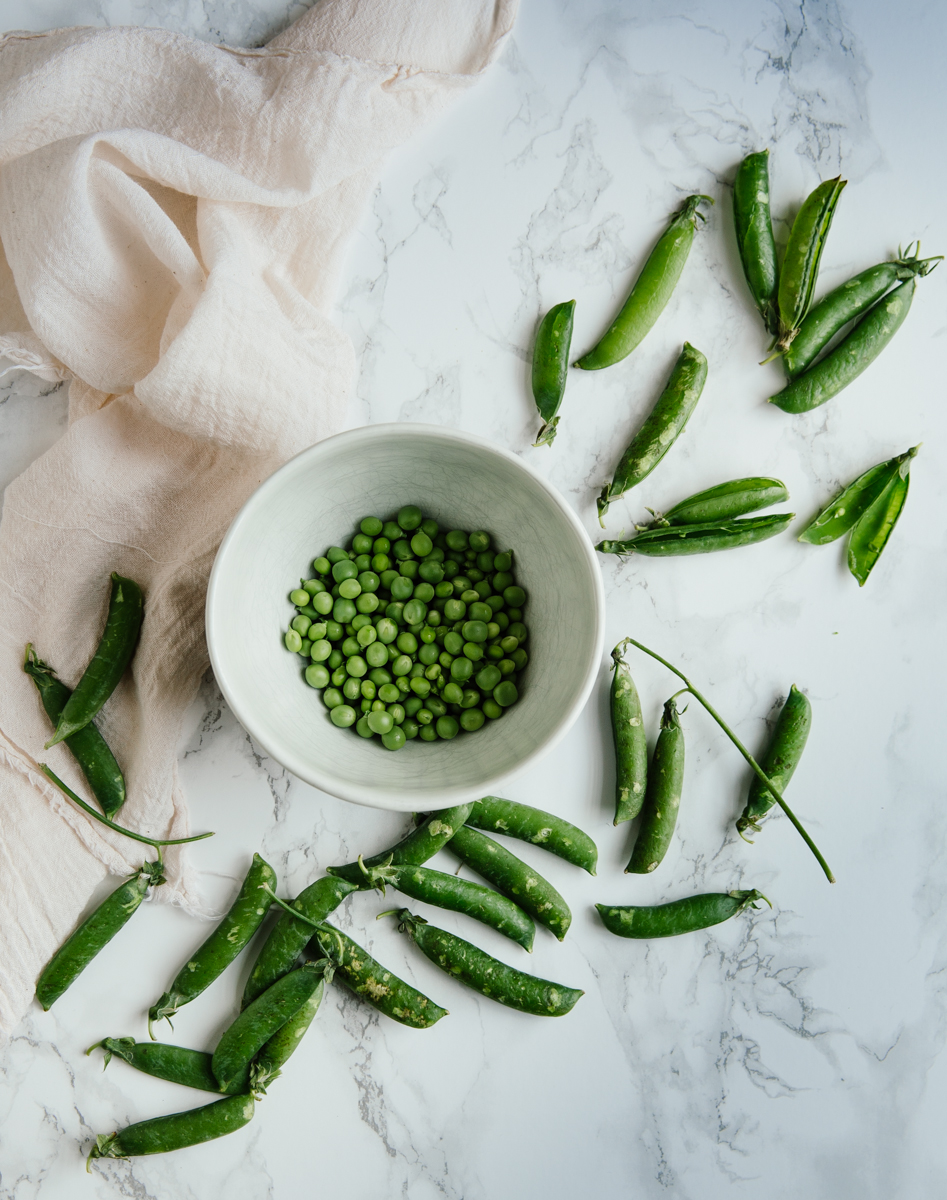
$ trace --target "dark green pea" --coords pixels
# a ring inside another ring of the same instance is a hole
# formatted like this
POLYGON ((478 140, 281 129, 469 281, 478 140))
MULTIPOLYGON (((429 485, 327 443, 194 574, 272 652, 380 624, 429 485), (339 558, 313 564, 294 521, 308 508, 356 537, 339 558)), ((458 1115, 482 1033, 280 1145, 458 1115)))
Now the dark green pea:
POLYGON ((690 251, 698 219, 706 220, 697 209, 703 201, 713 204, 711 197, 695 195, 688 197, 680 211, 676 213, 649 256, 624 304, 609 328, 594 348, 573 364, 583 370, 598 370, 620 361, 633 351, 650 330, 666 306, 682 272, 690 251))
POLYGON ((794 518, 795 514, 787 513, 733 520, 679 525, 646 530, 625 541, 604 540, 595 547, 601 552, 622 555, 638 553, 648 556, 675 556, 705 553, 736 548, 764 541, 784 531, 794 518))
POLYGON ((500 706, 491 697, 484 699, 482 707, 485 716, 490 719, 497 719, 504 714, 504 709, 500 706))
POLYGON ((793 224, 779 277, 778 294, 780 348, 785 349, 791 342, 810 307, 817 279, 821 257, 838 201, 847 182, 837 177, 819 184, 804 202, 793 224))
POLYGON ((447 711, 446 705, 437 695, 431 695, 426 702, 427 707, 433 713, 435 717, 440 717, 445 715, 447 711))
POLYGON ((254 1116, 255 1102, 253 1096, 248 1094, 227 1097, 196 1109, 142 1121, 109 1135, 99 1135, 89 1155, 89 1161, 100 1158, 118 1158, 167 1152, 213 1140, 233 1132, 247 1124, 254 1116))
POLYGON ((453 978, 490 999, 519 1011, 541 1016, 562 1016, 569 1012, 584 992, 527 974, 499 961, 465 940, 429 924, 422 918, 403 910, 398 914, 399 928, 407 933, 429 959, 453 978))
POLYGON ((789 493, 782 481, 769 477, 748 477, 725 482, 695 494, 680 502, 664 514, 664 520, 673 525, 708 522, 732 519, 788 500, 789 493))
POLYGON ((327 688, 323 693, 322 699, 326 707, 331 709, 344 704, 344 698, 340 690, 336 688, 327 688))
POLYGON ((462 633, 464 640, 469 642, 482 643, 486 641, 488 636, 487 624, 481 620, 471 620, 463 623, 462 633))
POLYGON ((377 553, 372 556, 371 563, 371 567, 372 571, 381 577, 391 569, 391 562, 387 554, 383 553, 377 553))
POLYGON ((673 697, 665 703, 660 730, 648 772, 646 793, 641 821, 633 852, 625 873, 651 873, 660 865, 671 843, 679 811, 684 774, 684 738, 675 701, 673 697))
POLYGON ((475 682, 477 686, 481 691, 489 693, 495 688, 502 678, 501 673, 497 667, 493 665, 488 665, 478 672, 475 678, 475 682))
POLYGON ((597 862, 597 848, 591 838, 581 830, 562 818, 531 806, 488 795, 474 804, 467 818, 466 824, 475 828, 516 838, 538 846, 595 875, 597 862))
POLYGON ((392 549, 392 556, 396 562, 403 562, 411 557, 411 549, 409 541, 405 537, 394 542, 392 549))
POLYGON ((403 538, 404 531, 396 522, 390 521, 384 524, 383 529, 382 536, 388 539, 390 543, 403 538))
POLYGON ((413 594, 414 586, 411 580, 403 576, 397 576, 390 584, 391 595, 393 600, 402 602, 408 600, 413 594))
MULTIPOLYGON (((379 688, 384 685, 392 682, 392 675, 387 671, 380 667, 372 670, 369 674, 368 678, 379 688)), ((376 642, 374 646, 379 645, 376 642)))
POLYGON ((383 522, 378 518, 374 516, 363 518, 359 526, 361 533, 373 538, 377 538, 382 532, 383 528, 383 522))
POLYGON ((348 624, 354 617, 357 611, 354 603, 352 600, 341 598, 335 600, 332 611, 333 617, 336 622, 342 625, 348 624))
POLYGON ((619 936, 633 938, 654 938, 674 936, 707 928, 727 920, 749 906, 756 908, 755 901, 766 898, 758 890, 725 892, 692 896, 658 906, 616 906, 596 905, 606 927, 610 932, 619 936))
POLYGON ((445 573, 444 569, 440 563, 431 561, 425 561, 420 564, 418 570, 419 577, 425 582, 432 585, 439 585, 444 578, 445 573))
MULTIPOLYGON (((509 680, 503 680, 493 691, 493 698, 496 703, 504 708, 511 706, 518 700, 518 691, 514 683, 509 680)), ((501 660, 500 668, 502 673, 502 665, 505 660, 501 660)))
POLYGON ((484 649, 482 645, 474 642, 468 642, 464 644, 462 653, 466 658, 475 663, 479 662, 483 657, 484 653, 484 649))
POLYGON ((556 304, 545 314, 537 330, 533 351, 532 372, 532 390, 536 407, 543 422, 533 446, 551 445, 555 437, 559 418, 558 413, 565 391, 569 362, 575 305, 575 300, 556 304))
MULTIPOLYGON (((411 829, 401 841, 388 849, 364 860, 365 867, 369 869, 383 865, 421 865, 429 859, 450 840, 463 824, 471 809, 471 804, 465 804, 430 814, 417 828, 411 829)), ((370 886, 360 863, 356 861, 345 865, 326 868, 329 874, 346 880, 361 888, 370 886)), ((419 718, 419 711, 414 714, 419 718)))
POLYGON ((468 658, 465 656, 455 658, 450 665, 450 672, 452 680, 459 683, 463 683, 470 679, 474 670, 474 663, 468 658))
POLYGON ((401 529, 405 531, 411 531, 417 529, 422 523, 423 515, 420 509, 415 505, 406 505, 401 508, 397 515, 397 522, 401 529))
MULTIPOLYGON (((459 722, 462 729, 469 732, 474 732, 482 728, 485 722, 485 717, 483 712, 479 708, 471 706, 463 711, 459 718, 459 722)), ((479 701, 475 700, 474 705, 479 701)))
POLYGON ((481 602, 473 601, 469 606, 467 614, 470 620, 485 623, 492 621, 493 617, 493 609, 489 604, 481 602))
POLYGON ((336 583, 341 584, 343 581, 356 578, 359 572, 356 563, 348 559, 336 562, 332 569, 332 576, 336 583))
POLYGON ((402 576, 412 580, 417 576, 419 568, 417 561, 413 559, 404 559, 399 564, 399 572, 402 576))
MULTIPOLYGON (((772 737, 764 755, 758 760, 761 768, 783 794, 794 773, 805 747, 811 725, 811 706, 806 696, 793 685, 780 713, 772 737)), ((745 808, 736 823, 737 830, 742 834, 747 828, 759 833, 759 823, 777 801, 754 774, 745 808)))
POLYGON ((510 586, 514 583, 513 575, 508 571, 497 571, 493 578, 493 586, 497 591, 502 593, 504 589, 510 586))
POLYGON ((888 489, 856 524, 852 532, 847 556, 849 569, 858 581, 860 586, 864 585, 895 527, 908 494, 909 475, 898 475, 888 489))
POLYGON ((469 549, 476 555, 491 548, 492 540, 489 533, 482 530, 470 532, 469 539, 469 549))
POLYGON ((630 442, 621 458, 611 481, 605 485, 597 501, 600 524, 610 503, 638 484, 655 469, 683 430, 699 400, 706 380, 708 368, 706 357, 689 343, 685 343, 665 388, 651 412, 630 442))
POLYGON ((361 532, 353 536, 352 545, 352 549, 356 555, 360 555, 370 553, 373 547, 373 538, 365 533, 361 532))
POLYGON ((459 724, 452 716, 443 716, 437 719, 436 725, 437 733, 440 738, 447 740, 453 739, 459 731, 459 724))
POLYGON ((771 220, 768 164, 769 150, 747 155, 738 168, 734 182, 733 206, 737 244, 745 277, 753 300, 760 312, 767 330, 774 335, 778 332, 778 262, 771 220))
POLYGON ((433 550, 433 543, 430 537, 422 531, 418 531, 410 540, 410 546, 413 553, 419 558, 423 558, 433 550))
MULTIPOLYGON (((201 994, 236 958, 253 937, 269 910, 270 902, 267 890, 276 887, 276 872, 255 852, 252 864, 228 913, 204 942, 184 964, 169 989, 149 1010, 149 1023, 173 1016, 178 1009, 201 994)), ((340 706, 331 710, 332 716, 344 707, 340 706)))
POLYGON ((404 735, 407 740, 412 740, 418 736, 420 731, 420 725, 416 720, 406 717, 400 727, 404 735))
POLYGON ((452 530, 447 532, 446 537, 446 542, 450 550, 464 552, 468 547, 469 543, 466 531, 460 530, 452 530))
POLYGON ((53 737, 44 745, 47 749, 82 730, 90 723, 115 689, 131 659, 138 641, 144 610, 143 594, 138 584, 113 572, 111 576, 111 591, 104 631, 95 653, 74 690, 63 706, 53 737))
POLYGON ((103 1049, 105 1056, 104 1066, 108 1066, 114 1054, 134 1068, 151 1076, 203 1091, 218 1093, 222 1090, 211 1068, 211 1053, 158 1042, 137 1042, 131 1037, 106 1038, 88 1049, 86 1055, 98 1048, 103 1049))
POLYGON ((337 546, 332 546, 327 550, 325 558, 333 566, 337 563, 345 560, 349 558, 348 552, 342 548, 337 546))

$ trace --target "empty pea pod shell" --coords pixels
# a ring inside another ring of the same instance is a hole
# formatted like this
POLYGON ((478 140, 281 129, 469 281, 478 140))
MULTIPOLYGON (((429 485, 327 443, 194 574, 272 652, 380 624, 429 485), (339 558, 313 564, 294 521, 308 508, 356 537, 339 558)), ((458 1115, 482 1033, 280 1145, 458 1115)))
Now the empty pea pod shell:
POLYGON ((569 362, 575 301, 571 300, 556 305, 546 313, 538 329, 534 345, 531 379, 534 400, 543 423, 533 446, 551 445, 555 437, 559 420, 558 412, 565 392, 569 362))
POLYGON ((852 529, 862 516, 868 512, 897 477, 908 473, 911 459, 917 455, 920 446, 916 446, 902 454, 871 468, 856 479, 832 499, 803 530, 798 540, 815 545, 824 545, 836 540, 852 529))
POLYGON ((651 873, 660 865, 670 845, 678 817, 683 785, 685 754, 684 737, 676 704, 672 697, 665 704, 659 733, 648 772, 647 787, 640 826, 626 873, 651 873))
POLYGON ((664 520, 672 525, 728 520, 788 500, 789 494, 784 482, 771 477, 747 477, 722 483, 695 494, 678 503, 664 514, 664 520))
POLYGON ((777 296, 779 269, 771 220, 768 165, 769 150, 747 155, 738 167, 734 183, 733 199, 736 239, 746 281, 755 304, 763 318, 767 330, 775 336, 779 326, 777 296))
POLYGON ((486 796, 473 805, 465 823, 474 828, 515 838, 538 846, 595 875, 598 855, 597 847, 590 837, 565 819, 528 805, 494 796, 486 796))
POLYGON ((790 344, 810 307, 817 279, 821 257, 839 198, 847 182, 838 177, 819 184, 804 202, 793 224, 780 273, 778 291, 779 323, 779 348, 783 350, 790 344))
POLYGON ((634 818, 640 811, 645 798, 648 769, 647 762, 647 740, 640 700, 636 687, 621 652, 625 643, 621 643, 612 650, 614 670, 610 692, 610 712, 616 763, 615 825, 634 818))
POLYGON ((595 547, 599 552, 623 555, 638 553, 648 556, 675 556, 705 553, 736 548, 760 542, 777 535, 787 528, 795 514, 788 513, 740 519, 669 526, 644 530, 631 539, 616 541, 604 540, 595 547))
POLYGON ((908 494, 910 476, 899 474, 879 499, 856 524, 852 532, 848 553, 848 567, 858 581, 860 586, 864 585, 886 544, 897 522, 908 494))
POLYGON ((168 1152, 219 1138, 235 1131, 249 1122, 254 1115, 255 1103, 253 1096, 248 1094, 226 1097, 199 1108, 142 1121, 109 1135, 99 1135, 90 1153, 88 1162, 100 1158, 119 1158, 168 1152))
POLYGON ((752 890, 698 895, 656 906, 613 906, 595 904, 605 926, 611 933, 623 937, 641 939, 674 936, 707 928, 727 920, 749 906, 755 907, 755 901, 766 898, 760 891, 752 890))

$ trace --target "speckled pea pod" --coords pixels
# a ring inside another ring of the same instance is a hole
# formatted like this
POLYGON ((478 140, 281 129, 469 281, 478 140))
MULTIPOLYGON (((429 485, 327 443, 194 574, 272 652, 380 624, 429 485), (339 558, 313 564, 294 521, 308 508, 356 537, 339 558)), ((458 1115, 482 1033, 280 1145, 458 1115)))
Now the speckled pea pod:
MULTIPOLYGON (((809 733, 812 715, 810 702, 804 694, 793 685, 781 710, 769 745, 759 761, 764 772, 783 794, 801 758, 809 733)), ((741 836, 747 828, 757 833, 760 828, 759 823, 775 804, 775 798, 754 775, 744 811, 735 824, 741 836)))
POLYGON ((755 304, 760 312, 767 330, 774 335, 778 332, 779 322, 777 298, 779 270, 770 212, 768 161, 769 150, 747 155, 738 168, 734 182, 733 206, 737 244, 746 281, 755 304))
POLYGON ((622 642, 612 650, 614 672, 610 692, 610 712, 616 763, 615 825, 634 818, 640 811, 645 797, 647 780, 647 740, 640 699, 629 669, 622 656, 622 651, 626 643, 622 642))
POLYGON ((155 1021, 173 1016, 180 1007, 200 995, 236 958, 255 934, 271 906, 267 889, 276 885, 276 872, 255 852, 252 864, 233 904, 225 917, 189 960, 184 964, 170 987, 149 1010, 149 1026, 155 1021))
POLYGON ((611 481, 605 485, 597 501, 598 516, 601 525, 610 504, 648 476, 657 466, 685 427, 701 395, 708 372, 707 360, 703 354, 689 343, 685 343, 665 388, 652 410, 622 455, 611 481))
POLYGON ((510 899, 538 922, 551 930, 560 941, 564 938, 571 922, 571 913, 564 899, 550 883, 525 863, 483 833, 465 826, 453 836, 448 848, 468 866, 510 899))
MULTIPOLYGON (((433 813, 395 845, 364 860, 364 867, 371 868, 383 865, 421 865, 429 859, 451 839, 467 818, 471 805, 465 804, 433 813)), ((331 875, 345 879, 363 890, 372 887, 360 862, 356 861, 345 865, 328 867, 327 872, 331 875)))
POLYGON ((405 909, 398 912, 399 928, 408 934, 428 958, 450 976, 488 998, 518 1011, 541 1016, 562 1016, 569 1012, 584 992, 527 974, 503 963, 461 938, 429 924, 405 909))
POLYGON ((596 904, 604 924, 610 932, 622 937, 643 939, 674 936, 707 928, 727 920, 760 899, 766 900, 762 893, 754 890, 696 895, 658 906, 611 906, 596 904))
POLYGON ((211 1053, 158 1042, 138 1042, 132 1037, 118 1038, 106 1038, 88 1049, 86 1055, 98 1048, 104 1051, 106 1068, 114 1054, 136 1069, 151 1076, 203 1091, 218 1093, 222 1090, 211 1068, 211 1053))
POLYGON ((558 413, 565 391, 569 362, 575 301, 571 300, 557 305, 548 311, 539 326, 534 345, 531 380, 535 403, 543 423, 533 446, 551 445, 556 435, 559 418, 558 413))
POLYGON ((341 978, 354 993, 367 1001, 385 1015, 409 1027, 423 1029, 429 1028, 449 1012, 385 968, 355 942, 333 926, 326 925, 317 931, 309 950, 325 957, 335 966, 337 978, 341 978))
POLYGON ((680 805, 684 773, 684 738, 674 697, 665 703, 660 730, 648 773, 647 789, 641 823, 626 873, 651 873, 660 865, 670 845, 676 824, 680 805))
POLYGON ((251 1067, 251 1088, 254 1093, 265 1092, 267 1088, 281 1073, 282 1067, 295 1051, 319 1010, 324 994, 326 980, 332 968, 328 967, 325 974, 312 994, 294 1016, 289 1019, 271 1036, 258 1053, 251 1067))
POLYGON ((602 553, 612 553, 620 556, 636 553, 651 557, 664 557, 700 554, 732 549, 759 543, 777 535, 785 530, 794 518, 794 512, 731 520, 668 526, 647 529, 626 540, 603 540, 595 548, 602 553))
POLYGON ((849 569, 862 587, 866 583, 869 575, 892 533, 905 503, 909 488, 909 475, 905 472, 897 477, 882 496, 856 524, 852 532, 847 556, 849 569))
MULTIPOLYGON (((749 477, 728 481, 704 490, 683 500, 663 514, 663 521, 672 525, 690 524, 729 520, 788 500, 789 494, 783 482, 771 477, 749 477)), ((660 527, 662 523, 658 522, 655 527, 660 527)))
MULTIPOLYGON (((244 1008, 280 978, 294 968, 313 933, 311 925, 302 920, 295 920, 284 911, 277 921, 259 953, 245 985, 242 1002, 244 1008)), ((323 876, 307 887, 291 902, 291 906, 311 921, 320 922, 336 909, 345 897, 357 889, 356 885, 344 879, 323 876)))
POLYGON ((778 289, 779 324, 778 348, 783 351, 790 345, 810 307, 817 280, 821 257, 839 198, 847 182, 838 177, 820 184, 805 200, 793 224, 780 273, 778 289))
POLYGON ((714 203, 711 197, 692 194, 674 216, 645 263, 627 299, 609 328, 594 348, 573 364, 583 370, 599 370, 622 360, 634 350, 650 330, 666 306, 682 272, 690 252, 698 219, 706 220, 698 210, 701 202, 714 203))
POLYGON ((785 412, 796 414, 809 411, 827 402, 857 378, 878 356, 890 342, 903 323, 910 309, 916 284, 913 278, 893 289, 878 301, 838 345, 806 371, 796 377, 781 391, 768 401, 785 412))
POLYGON ((595 875, 597 863, 597 847, 589 836, 563 818, 528 805, 493 796, 486 796, 472 806, 466 825, 492 833, 498 833, 536 845, 595 875))
POLYGON ((236 1131, 252 1119, 255 1109, 253 1095, 227 1096, 200 1108, 142 1121, 109 1135, 99 1135, 87 1161, 88 1170, 92 1160, 102 1158, 120 1158, 168 1152, 216 1139, 236 1131))

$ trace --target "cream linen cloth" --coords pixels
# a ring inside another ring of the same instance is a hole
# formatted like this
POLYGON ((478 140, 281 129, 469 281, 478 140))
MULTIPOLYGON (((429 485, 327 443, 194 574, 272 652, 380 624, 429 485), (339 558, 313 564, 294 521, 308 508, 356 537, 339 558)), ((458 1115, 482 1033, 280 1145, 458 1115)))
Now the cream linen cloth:
MULTIPOLYGON (((111 834, 61 798, 36 769, 42 759, 83 795, 83 780, 65 747, 42 751, 51 732, 32 682, 20 669, 27 641, 74 686, 101 635, 111 570, 139 580, 146 593, 146 618, 134 665, 100 716, 100 725, 125 771, 130 796, 118 820, 153 836, 186 836, 189 820, 174 766, 182 716, 208 664, 203 633, 204 590, 216 548, 241 502, 285 459, 341 427, 354 378, 354 352, 328 315, 347 236, 361 213, 384 156, 477 79, 512 24, 516 0, 322 0, 263 50, 232 50, 149 28, 67 29, 40 35, 12 34, 0 41, 0 349, 4 366, 27 367, 49 379, 70 378, 68 433, 5 491, 0 544, 0 1033, 8 1035, 29 1006, 38 971, 73 928, 107 873, 125 875, 142 860, 142 846, 111 834)), ((195 908, 200 906, 177 852, 168 855, 171 882, 160 895, 195 908)))

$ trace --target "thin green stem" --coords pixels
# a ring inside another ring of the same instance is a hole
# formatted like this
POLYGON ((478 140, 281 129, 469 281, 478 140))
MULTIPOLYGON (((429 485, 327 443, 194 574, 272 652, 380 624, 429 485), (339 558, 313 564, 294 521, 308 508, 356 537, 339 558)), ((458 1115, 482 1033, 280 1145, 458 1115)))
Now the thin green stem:
POLYGON ((268 885, 263 884, 263 889, 271 898, 272 902, 283 909, 291 916, 318 931, 324 928, 324 923, 314 921, 292 907, 286 902, 277 896, 268 885))
POLYGON ((140 842, 151 846, 158 851, 159 862, 163 862, 160 847, 183 844, 202 840, 214 835, 213 831, 180 839, 153 839, 125 828, 116 824, 96 811, 93 807, 84 801, 77 795, 62 781, 55 774, 46 764, 40 762, 39 767, 47 777, 51 779, 60 790, 92 817, 113 831, 140 842))
POLYGON ((683 673, 662 657, 633 638, 627 637, 622 644, 631 644, 658 661, 685 683, 687 689, 709 713, 733 743, 757 776, 770 792, 801 836, 819 863, 830 883, 835 883, 835 877, 823 856, 806 830, 785 801, 779 790, 716 710, 704 696, 694 686, 683 673))

